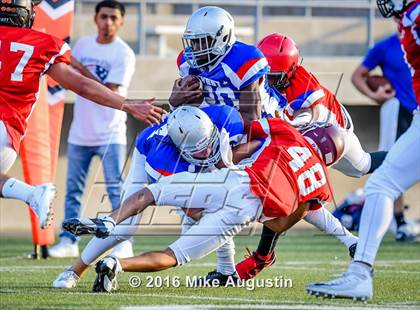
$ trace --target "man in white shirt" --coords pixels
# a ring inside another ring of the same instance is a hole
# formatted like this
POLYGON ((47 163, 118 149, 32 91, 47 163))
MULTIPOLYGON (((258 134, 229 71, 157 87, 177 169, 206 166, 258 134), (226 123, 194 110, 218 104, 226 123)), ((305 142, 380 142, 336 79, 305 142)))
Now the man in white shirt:
MULTIPOLYGON (((81 204, 86 179, 92 158, 96 155, 101 157, 107 190, 113 209, 119 208, 122 180, 122 172, 126 154, 126 113, 122 111, 100 106, 82 97, 77 96, 74 107, 73 119, 68 139, 68 170, 66 186, 67 190, 65 201, 65 219, 72 218, 80 216, 81 204)), ((135 55, 131 48, 116 34, 123 24, 125 9, 122 3, 112 0, 105 0, 97 4, 95 10, 95 21, 98 30, 97 34, 80 38, 74 47, 71 65, 82 74, 103 84, 115 92, 125 97, 135 68, 135 55)), ((64 231, 60 235, 61 241, 49 250, 50 257, 77 257, 79 253, 76 236, 64 231)), ((124 256, 132 255, 131 244, 127 244, 121 247, 128 248, 128 253, 124 256)))

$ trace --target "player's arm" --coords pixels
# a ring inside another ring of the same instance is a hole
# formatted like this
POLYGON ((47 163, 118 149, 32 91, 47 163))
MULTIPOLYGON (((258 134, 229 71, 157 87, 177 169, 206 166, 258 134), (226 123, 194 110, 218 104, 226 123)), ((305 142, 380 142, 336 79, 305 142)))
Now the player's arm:
POLYGON ((251 121, 261 119, 261 99, 259 89, 259 79, 244 88, 240 90, 239 105, 239 110, 244 121, 244 128, 248 128, 251 121))
POLYGON ((47 74, 63 87, 70 90, 83 97, 99 104, 102 105, 127 112, 137 119, 148 124, 159 123, 162 119, 162 114, 167 113, 161 107, 152 106, 155 100, 154 98, 146 100, 128 100, 109 89, 98 82, 85 77, 74 70, 69 66, 63 63, 58 63, 51 66, 47 72, 47 74))
MULTIPOLYGON (((78 61, 75 57, 71 56, 71 66, 76 69, 84 76, 88 78, 96 81, 100 83, 100 82, 85 66, 78 61)), ((112 83, 106 83, 102 85, 104 85, 113 91, 116 92, 120 86, 120 85, 112 83)))
POLYGON ((395 95, 395 91, 393 91, 392 86, 388 84, 384 86, 379 86, 375 93, 371 90, 367 83, 367 79, 369 75, 369 69, 360 64, 353 73, 351 80, 353 84, 360 92, 378 103, 382 103, 394 97, 395 95))
MULTIPOLYGON (((242 161, 243 159, 250 158, 260 147, 262 143, 262 140, 252 140, 252 141, 242 144, 236 145, 238 146, 233 147, 232 152, 232 161, 235 165, 242 161)), ((226 167, 222 160, 221 160, 217 163, 216 167, 219 169, 226 168, 226 167)))

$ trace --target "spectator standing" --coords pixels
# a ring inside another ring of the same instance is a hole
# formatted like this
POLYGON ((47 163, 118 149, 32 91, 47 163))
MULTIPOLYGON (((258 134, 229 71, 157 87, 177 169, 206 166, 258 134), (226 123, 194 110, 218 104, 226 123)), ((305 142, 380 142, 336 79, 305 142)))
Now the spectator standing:
MULTIPOLYGON (((73 118, 68 139, 68 167, 66 184, 67 190, 65 198, 65 219, 76 217, 80 216, 82 197, 85 188, 85 184, 92 158, 97 155, 101 158, 107 191, 113 210, 119 207, 122 181, 122 172, 126 154, 126 113, 98 105, 82 97, 77 96, 74 107, 73 118)), ((127 96, 127 90, 134 72, 135 64, 135 55, 131 48, 117 35, 119 29, 123 26, 125 10, 124 5, 114 0, 106 0, 98 3, 95 8, 95 21, 98 33, 80 38, 74 47, 71 65, 82 74, 98 81, 122 96, 127 96)), ((49 254, 53 257, 75 257, 79 255, 77 238, 64 230, 60 235, 60 242, 49 250, 49 254)), ((121 250, 126 253, 118 253, 119 256, 132 256, 131 242, 121 245, 121 250)))

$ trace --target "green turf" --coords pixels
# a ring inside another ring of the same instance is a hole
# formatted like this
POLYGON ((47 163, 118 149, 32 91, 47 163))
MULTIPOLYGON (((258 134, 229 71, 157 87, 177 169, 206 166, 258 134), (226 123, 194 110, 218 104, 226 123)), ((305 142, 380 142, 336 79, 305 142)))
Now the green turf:
MULTIPOLYGON (((124 273, 119 276, 119 290, 111 294, 94 294, 90 292, 95 272, 89 271, 75 290, 58 290, 51 288, 51 283, 64 268, 71 263, 72 259, 54 259, 33 261, 24 257, 23 253, 28 252, 31 247, 30 240, 23 238, 0 238, 0 309, 48 308, 53 309, 117 309, 124 306, 143 305, 159 305, 168 304, 173 305, 204 304, 238 306, 254 308, 250 305, 269 305, 273 307, 280 304, 293 305, 325 305, 349 307, 355 305, 359 306, 364 305, 345 300, 323 300, 307 295, 304 290, 305 284, 311 281, 325 280, 345 270, 349 260, 346 249, 335 239, 308 232, 293 232, 282 237, 277 247, 278 258, 274 268, 266 269, 258 278, 267 278, 282 277, 293 281, 293 288, 257 288, 251 291, 244 288, 185 288, 185 276, 204 275, 210 271, 215 260, 214 254, 189 265, 158 273, 139 274, 144 283, 141 288, 129 287, 128 280, 134 273, 124 273), (181 287, 145 288, 146 276, 169 276, 172 281, 176 275, 181 279, 181 287)), ((397 243, 388 235, 381 246, 375 270, 375 297, 368 305, 376 305, 403 308, 407 307, 420 308, 420 246, 416 244, 405 244, 397 243)), ((149 250, 162 249, 176 237, 158 236, 137 236, 135 240, 135 251, 139 253, 149 250)), ((240 236, 235 239, 237 249, 236 260, 243 258, 246 246, 256 248, 257 237, 240 236)), ((86 238, 81 245, 86 243, 86 238)))

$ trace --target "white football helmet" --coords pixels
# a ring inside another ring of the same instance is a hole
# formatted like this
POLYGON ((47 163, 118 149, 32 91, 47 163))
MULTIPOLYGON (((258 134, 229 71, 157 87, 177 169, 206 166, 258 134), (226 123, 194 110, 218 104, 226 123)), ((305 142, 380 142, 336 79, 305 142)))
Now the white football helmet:
POLYGON ((189 65, 193 68, 201 68, 209 65, 225 54, 235 41, 234 26, 234 21, 231 15, 224 9, 214 6, 206 6, 195 11, 190 17, 188 21, 182 38, 184 47, 184 55, 189 65))
POLYGON ((172 141, 180 151, 181 155, 186 161, 198 166, 207 167, 215 164, 221 159, 220 146, 220 135, 217 128, 206 113, 196 107, 190 106, 181 106, 171 113, 168 118, 168 134, 172 141), (212 151, 207 158, 198 158, 193 155, 209 148, 211 145, 212 151))
POLYGON ((414 0, 376 0, 377 5, 379 10, 383 17, 388 18, 394 16, 399 15, 403 13, 407 7, 407 5, 413 1, 414 0))

